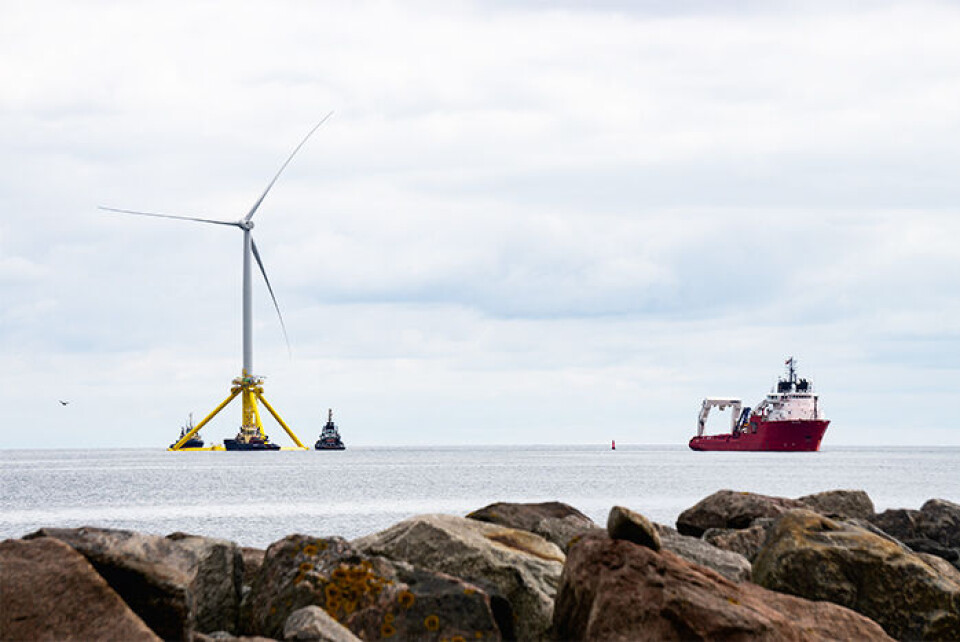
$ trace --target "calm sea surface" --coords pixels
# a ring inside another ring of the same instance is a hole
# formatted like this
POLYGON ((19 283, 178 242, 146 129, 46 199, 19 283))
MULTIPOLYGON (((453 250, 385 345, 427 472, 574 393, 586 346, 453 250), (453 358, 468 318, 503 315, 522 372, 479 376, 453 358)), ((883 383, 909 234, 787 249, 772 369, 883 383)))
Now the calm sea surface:
POLYGON ((0 538, 17 537, 43 526, 65 527, 87 525, 122 528, 160 534, 181 531, 231 539, 243 545, 263 547, 291 532, 343 536, 349 539, 379 530, 411 515, 434 512, 462 514, 496 501, 563 501, 578 508, 603 525, 610 507, 618 503, 639 511, 655 521, 672 525, 679 512, 722 487, 790 497, 839 488, 867 490, 878 510, 901 507, 916 508, 933 496, 960 503, 960 448, 830 448, 818 453, 696 453, 681 446, 623 446, 614 451, 600 446, 559 446, 423 448, 351 448, 345 452, 175 453, 159 450, 64 450, 0 451, 0 538))

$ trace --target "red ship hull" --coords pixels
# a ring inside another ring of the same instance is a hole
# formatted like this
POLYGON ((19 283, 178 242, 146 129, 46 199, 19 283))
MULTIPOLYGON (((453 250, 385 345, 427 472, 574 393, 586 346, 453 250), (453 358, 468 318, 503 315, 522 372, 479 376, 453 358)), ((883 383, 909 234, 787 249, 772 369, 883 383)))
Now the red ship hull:
POLYGON ((790 421, 760 421, 756 428, 756 433, 749 430, 734 434, 706 435, 692 438, 688 444, 691 449, 699 451, 753 451, 806 452, 818 451, 824 434, 830 422, 826 420, 792 420, 790 421))

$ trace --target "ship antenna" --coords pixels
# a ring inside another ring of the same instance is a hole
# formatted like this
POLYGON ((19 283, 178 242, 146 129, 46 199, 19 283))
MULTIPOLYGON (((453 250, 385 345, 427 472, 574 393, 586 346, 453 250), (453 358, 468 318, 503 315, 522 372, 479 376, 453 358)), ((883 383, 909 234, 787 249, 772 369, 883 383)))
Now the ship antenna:
POLYGON ((791 356, 786 363, 787 363, 788 367, 789 382, 792 384, 796 384, 795 359, 791 356))

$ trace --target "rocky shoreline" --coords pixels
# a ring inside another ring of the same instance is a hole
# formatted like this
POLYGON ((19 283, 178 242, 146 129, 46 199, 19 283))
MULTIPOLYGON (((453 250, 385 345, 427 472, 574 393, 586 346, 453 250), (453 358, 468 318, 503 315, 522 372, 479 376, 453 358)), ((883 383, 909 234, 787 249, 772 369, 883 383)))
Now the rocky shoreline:
POLYGON ((841 490, 788 499, 722 489, 682 512, 674 528, 652 523, 630 507, 613 507, 603 527, 566 503, 496 503, 463 516, 437 514, 412 517, 380 532, 349 541, 335 536, 292 534, 260 551, 228 541, 180 533, 162 536, 99 528, 43 528, 22 538, 0 541, 0 640, 327 640, 430 640, 456 642, 471 640, 832 640, 843 639, 960 640, 960 504, 933 498, 918 509, 876 510, 865 492, 841 490))

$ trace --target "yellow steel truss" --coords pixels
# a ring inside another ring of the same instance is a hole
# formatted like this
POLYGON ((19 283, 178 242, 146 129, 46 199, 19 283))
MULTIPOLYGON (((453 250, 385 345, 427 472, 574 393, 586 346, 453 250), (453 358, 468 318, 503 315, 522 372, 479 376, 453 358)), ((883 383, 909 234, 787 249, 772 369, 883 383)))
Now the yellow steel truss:
MULTIPOLYGON (((257 399, 261 402, 297 446, 294 450, 307 450, 307 448, 274 408, 266 400, 263 395, 262 379, 245 374, 233 380, 230 395, 193 428, 168 449, 172 451, 225 450, 221 445, 202 448, 184 448, 183 446, 234 399, 240 395, 242 403, 242 417, 241 434, 258 433, 261 438, 266 438, 257 404, 257 399)), ((292 448, 283 448, 287 450, 292 448)))

